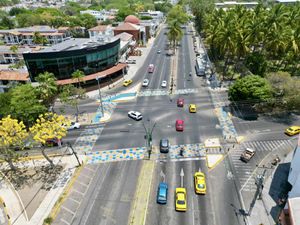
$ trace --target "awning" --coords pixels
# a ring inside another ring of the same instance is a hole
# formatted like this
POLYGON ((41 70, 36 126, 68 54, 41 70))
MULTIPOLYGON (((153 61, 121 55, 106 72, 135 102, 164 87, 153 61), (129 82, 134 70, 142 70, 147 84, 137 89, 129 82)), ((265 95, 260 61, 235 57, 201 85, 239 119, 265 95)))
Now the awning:
POLYGON ((0 80, 17 81, 28 81, 29 79, 29 74, 27 73, 11 70, 3 70, 1 71, 0 72, 0 80))
MULTIPOLYGON (((87 75, 81 80, 84 81, 94 80, 97 78, 95 77, 103 78, 110 75, 115 73, 121 70, 127 66, 128 65, 124 63, 120 63, 108 69, 94 74, 87 75)), ((61 80, 57 81, 58 86, 59 85, 63 85, 75 83, 78 83, 78 80, 76 79, 64 79, 66 80, 61 80)))

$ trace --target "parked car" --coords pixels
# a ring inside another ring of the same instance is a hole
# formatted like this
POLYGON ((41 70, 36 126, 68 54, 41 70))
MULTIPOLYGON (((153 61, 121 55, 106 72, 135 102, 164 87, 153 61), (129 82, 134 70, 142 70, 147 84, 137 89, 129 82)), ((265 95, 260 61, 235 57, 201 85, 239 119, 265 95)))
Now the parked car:
POLYGON ((144 87, 148 87, 149 83, 149 80, 148 79, 144 79, 142 86, 144 87))
POLYGON ((177 106, 179 107, 183 107, 184 105, 184 99, 182 98, 178 98, 177 101, 177 106))
POLYGON ((142 120, 142 114, 140 112, 136 111, 129 111, 128 114, 129 117, 137 121, 140 120, 142 120))
POLYGON ((169 140, 165 138, 164 138, 160 140, 160 152, 163 153, 168 153, 169 151, 169 140))
POLYGON ((167 183, 162 182, 160 183, 159 184, 157 194, 157 203, 161 204, 165 204, 167 203, 168 187, 167 183))
POLYGON ((128 86, 133 82, 130 78, 129 80, 125 80, 123 83, 123 86, 127 87, 128 86))
POLYGON ((175 123, 176 131, 183 131, 184 129, 184 121, 182 120, 176 120, 176 125, 175 123))
POLYGON ((45 144, 42 145, 44 146, 51 147, 55 146, 59 146, 63 145, 62 139, 56 138, 50 138, 48 139, 47 139, 45 144))
POLYGON ((167 86, 167 81, 163 80, 161 84, 161 87, 166 88, 167 86))
POLYGON ((70 127, 69 125, 68 130, 79 129, 81 125, 79 124, 81 123, 75 122, 71 122, 70 127))

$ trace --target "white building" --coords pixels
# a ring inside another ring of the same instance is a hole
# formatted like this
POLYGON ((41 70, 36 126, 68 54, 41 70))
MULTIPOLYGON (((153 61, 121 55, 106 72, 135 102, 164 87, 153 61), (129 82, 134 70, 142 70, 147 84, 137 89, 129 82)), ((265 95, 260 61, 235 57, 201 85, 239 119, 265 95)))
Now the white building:
POLYGON ((274 2, 278 3, 285 4, 295 4, 300 2, 300 0, 277 0, 274 2))
POLYGON ((80 11, 80 14, 89 14, 95 17, 97 21, 97 22, 101 22, 105 21, 110 18, 110 15, 108 11, 103 10, 99 11, 91 10, 86 10, 84 11, 80 11))
POLYGON ((114 36, 113 29, 111 25, 98 25, 98 26, 91 28, 88 30, 89 34, 89 38, 100 37, 112 37, 114 36))
POLYGON ((144 12, 139 12, 139 16, 149 16, 153 18, 154 20, 161 21, 163 20, 164 16, 163 12, 159 11, 153 11, 149 10, 144 12))

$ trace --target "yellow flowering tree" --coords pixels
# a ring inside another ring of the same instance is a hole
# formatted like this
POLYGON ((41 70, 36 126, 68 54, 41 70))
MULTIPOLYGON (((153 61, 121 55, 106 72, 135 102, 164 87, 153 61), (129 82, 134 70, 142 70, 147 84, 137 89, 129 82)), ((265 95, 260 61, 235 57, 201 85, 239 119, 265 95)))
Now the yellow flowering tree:
POLYGON ((42 144, 42 146, 41 151, 46 160, 50 163, 51 166, 55 166, 54 165, 52 161, 47 155, 45 151, 44 145, 45 146, 48 139, 52 139, 55 138, 60 139, 65 136, 66 136, 67 132, 67 127, 70 126, 70 121, 65 117, 62 115, 58 115, 54 113, 44 113, 46 114, 41 114, 34 125, 30 128, 30 131, 34 140, 42 144))
POLYGON ((13 119, 9 114, 7 117, 1 119, 0 122, 0 155, 1 159, 7 162, 12 170, 16 170, 16 168, 13 163, 19 156, 15 151, 14 147, 18 146, 23 146, 25 140, 28 136, 28 131, 27 133, 26 128, 22 121, 18 122, 18 120, 17 119, 13 119))

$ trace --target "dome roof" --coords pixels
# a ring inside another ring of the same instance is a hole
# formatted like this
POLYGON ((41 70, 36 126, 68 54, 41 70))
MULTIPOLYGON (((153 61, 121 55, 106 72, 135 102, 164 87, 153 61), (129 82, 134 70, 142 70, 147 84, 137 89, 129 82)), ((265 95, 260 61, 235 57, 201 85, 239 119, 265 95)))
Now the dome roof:
POLYGON ((124 22, 128 22, 134 24, 139 24, 140 22, 138 18, 136 16, 132 15, 128 15, 125 19, 124 22))

